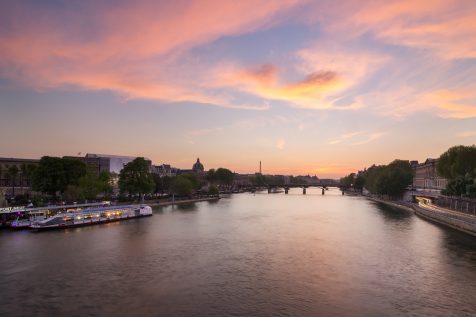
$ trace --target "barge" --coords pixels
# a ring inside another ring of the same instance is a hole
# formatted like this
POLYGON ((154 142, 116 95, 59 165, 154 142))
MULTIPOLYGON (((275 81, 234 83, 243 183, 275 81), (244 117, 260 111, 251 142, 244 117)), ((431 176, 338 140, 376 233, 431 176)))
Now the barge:
POLYGON ((140 205, 130 205, 128 206, 114 206, 99 208, 88 208, 77 211, 64 213, 60 213, 42 220, 35 222, 30 225, 30 228, 38 230, 55 229, 59 229, 91 225, 124 220, 142 217, 152 216, 152 209, 150 206, 140 205))

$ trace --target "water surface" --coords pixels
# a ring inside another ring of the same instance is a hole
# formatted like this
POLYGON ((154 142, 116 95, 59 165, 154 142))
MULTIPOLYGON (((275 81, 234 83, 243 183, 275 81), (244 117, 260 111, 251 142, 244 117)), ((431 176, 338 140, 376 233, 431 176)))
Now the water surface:
POLYGON ((318 189, 308 189, 307 195, 296 189, 288 194, 240 194, 214 202, 203 202, 189 205, 158 208, 152 217, 81 228, 37 233, 0 230, 0 316, 95 316, 317 316, 476 316, 476 239, 456 231, 429 223, 407 212, 382 206, 359 197, 341 196, 337 190, 328 191, 323 197, 318 189))

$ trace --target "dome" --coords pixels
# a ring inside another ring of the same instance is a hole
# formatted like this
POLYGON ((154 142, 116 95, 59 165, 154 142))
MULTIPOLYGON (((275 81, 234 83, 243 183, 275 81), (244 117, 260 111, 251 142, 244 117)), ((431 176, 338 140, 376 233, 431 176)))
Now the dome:
POLYGON ((201 165, 199 158, 197 158, 197 160, 195 164, 193 165, 192 170, 195 172, 204 172, 204 167, 202 163, 201 165))

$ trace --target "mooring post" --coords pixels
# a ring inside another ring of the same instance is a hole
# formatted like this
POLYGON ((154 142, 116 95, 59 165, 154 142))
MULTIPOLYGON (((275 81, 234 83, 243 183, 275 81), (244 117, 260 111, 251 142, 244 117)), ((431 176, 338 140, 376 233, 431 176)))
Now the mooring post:
POLYGON ((303 187, 303 195, 307 194, 306 193, 306 187, 303 187))
POLYGON ((288 194, 289 188, 287 187, 285 187, 285 194, 288 194))

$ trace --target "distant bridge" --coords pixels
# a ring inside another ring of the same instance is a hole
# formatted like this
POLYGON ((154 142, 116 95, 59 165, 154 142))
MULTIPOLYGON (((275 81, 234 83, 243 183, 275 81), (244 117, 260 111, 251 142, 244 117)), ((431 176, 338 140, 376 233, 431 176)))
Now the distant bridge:
POLYGON ((247 185, 242 185, 241 184, 240 189, 244 190, 248 190, 253 192, 257 191, 255 190, 261 188, 263 189, 267 187, 268 193, 273 193, 273 190, 280 188, 284 189, 285 194, 288 194, 290 188, 302 188, 303 194, 305 195, 307 191, 307 188, 312 187, 322 188, 322 195, 324 195, 326 190, 330 187, 338 187, 337 185, 331 184, 333 185, 323 184, 306 184, 302 183, 300 184, 269 184, 261 186, 247 185))

